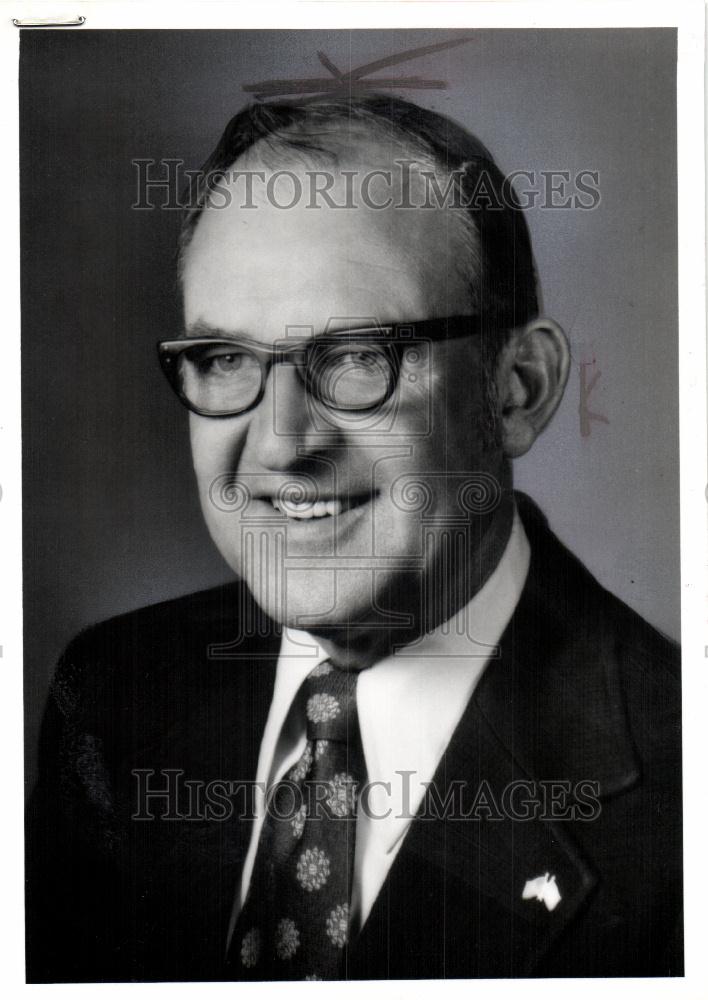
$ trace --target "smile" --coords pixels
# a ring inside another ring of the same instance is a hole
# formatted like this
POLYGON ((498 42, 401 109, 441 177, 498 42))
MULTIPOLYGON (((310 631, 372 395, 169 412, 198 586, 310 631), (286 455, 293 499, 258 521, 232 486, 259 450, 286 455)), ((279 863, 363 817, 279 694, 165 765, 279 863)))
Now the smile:
POLYGON ((296 501, 285 498, 281 496, 268 498, 274 509, 292 520, 305 520, 335 517, 370 500, 371 496, 369 494, 349 497, 345 499, 341 498, 296 501))

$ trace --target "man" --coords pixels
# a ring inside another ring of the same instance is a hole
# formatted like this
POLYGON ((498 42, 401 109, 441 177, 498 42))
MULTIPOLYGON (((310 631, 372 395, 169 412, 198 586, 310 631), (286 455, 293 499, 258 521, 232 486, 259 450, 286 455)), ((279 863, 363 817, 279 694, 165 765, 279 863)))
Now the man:
POLYGON ((513 492, 510 460, 527 452, 560 403, 569 367, 568 346, 558 325, 540 314, 526 222, 487 150, 460 126, 402 100, 373 96, 251 106, 232 119, 207 165, 183 227, 179 256, 185 318, 184 337, 159 345, 164 371, 190 412, 191 446, 203 513, 213 540, 240 582, 129 614, 87 630, 70 645, 56 673, 43 729, 41 777, 29 810, 28 967, 30 981, 674 975, 681 973, 681 814, 678 656, 675 647, 600 586, 552 534, 533 502, 513 492), (255 780, 254 810, 238 797, 255 780))

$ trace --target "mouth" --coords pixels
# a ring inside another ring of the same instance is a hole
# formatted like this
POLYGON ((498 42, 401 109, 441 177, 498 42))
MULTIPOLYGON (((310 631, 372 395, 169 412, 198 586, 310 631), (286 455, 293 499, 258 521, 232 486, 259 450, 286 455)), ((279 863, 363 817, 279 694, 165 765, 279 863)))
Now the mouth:
POLYGON ((372 500, 372 493, 352 495, 324 498, 295 500, 282 495, 265 497, 266 501, 270 502, 274 510, 285 515, 288 519, 293 521, 314 520, 336 517, 362 506, 372 500))

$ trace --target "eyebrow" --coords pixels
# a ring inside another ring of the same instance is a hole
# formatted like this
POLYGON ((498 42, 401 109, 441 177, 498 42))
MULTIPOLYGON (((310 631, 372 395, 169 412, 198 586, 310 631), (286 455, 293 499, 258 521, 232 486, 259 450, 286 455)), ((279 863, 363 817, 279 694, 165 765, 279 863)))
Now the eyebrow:
MULTIPOLYGON (((198 321, 188 327, 183 327, 179 335, 176 339, 183 340, 200 337, 218 339, 251 341, 256 345, 260 343, 256 338, 241 330, 228 330, 224 328, 211 325, 203 321, 198 321)), ((355 324, 338 330, 317 332, 313 337, 292 338, 301 342, 345 334, 351 330, 387 329, 399 325, 408 325, 387 323, 375 325, 359 325, 355 324)), ((299 325, 294 328, 303 330, 313 328, 299 325)), ((284 336, 279 341, 287 341, 291 338, 284 336)))
POLYGON ((245 332, 241 331, 227 330, 223 328, 213 326, 202 321, 198 321, 188 327, 184 327, 180 333, 178 339, 187 339, 197 337, 210 337, 216 339, 252 339, 245 332))

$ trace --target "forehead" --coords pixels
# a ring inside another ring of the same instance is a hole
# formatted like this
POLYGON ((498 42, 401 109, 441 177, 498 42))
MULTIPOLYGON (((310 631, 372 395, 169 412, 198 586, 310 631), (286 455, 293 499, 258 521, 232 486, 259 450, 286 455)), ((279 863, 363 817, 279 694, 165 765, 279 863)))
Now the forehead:
POLYGON ((371 140, 339 155, 336 161, 310 165, 286 156, 276 168, 270 155, 267 167, 256 149, 237 163, 222 196, 203 210, 184 256, 183 277, 186 325, 202 323, 233 332, 251 333, 262 340, 281 338, 288 323, 324 328, 330 317, 375 318, 381 322, 419 319, 468 311, 469 299, 469 267, 462 221, 452 209, 438 206, 406 208, 401 205, 424 202, 424 181, 417 169, 409 170, 410 190, 403 190, 406 176, 395 162, 403 157, 399 147, 371 140), (326 185, 329 198, 312 197, 313 184, 326 185), (245 177, 249 174, 253 195, 250 208, 246 194, 245 177))

